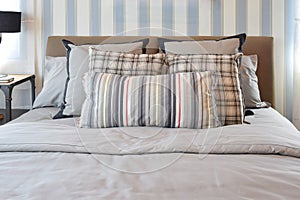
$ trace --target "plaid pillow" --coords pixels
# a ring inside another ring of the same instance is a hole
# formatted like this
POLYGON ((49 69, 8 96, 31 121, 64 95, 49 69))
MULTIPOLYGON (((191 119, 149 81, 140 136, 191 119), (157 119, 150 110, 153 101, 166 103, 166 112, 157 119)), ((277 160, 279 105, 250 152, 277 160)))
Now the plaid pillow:
POLYGON ((89 50, 90 62, 89 67, 90 71, 110 73, 114 74, 127 75, 158 75, 167 73, 167 65, 165 65, 165 55, 161 53, 155 54, 136 54, 120 52, 114 52, 97 50, 97 48, 91 47, 89 50))
POLYGON ((214 95, 215 95, 218 117, 222 125, 242 124, 244 116, 243 111, 243 105, 242 96, 239 79, 237 63, 239 59, 242 55, 240 52, 236 54, 224 54, 214 55, 210 54, 206 55, 175 55, 167 54, 167 61, 169 64, 169 73, 188 72, 207 71, 211 71, 216 73, 216 86, 214 90, 214 95))
POLYGON ((80 119, 80 127, 91 128, 100 128, 128 126, 154 126, 174 128, 207 128, 219 126, 212 89, 213 81, 212 72, 181 73, 165 75, 149 76, 123 76, 112 74, 92 72, 85 75, 84 82, 87 97, 83 105, 82 112, 80 119))

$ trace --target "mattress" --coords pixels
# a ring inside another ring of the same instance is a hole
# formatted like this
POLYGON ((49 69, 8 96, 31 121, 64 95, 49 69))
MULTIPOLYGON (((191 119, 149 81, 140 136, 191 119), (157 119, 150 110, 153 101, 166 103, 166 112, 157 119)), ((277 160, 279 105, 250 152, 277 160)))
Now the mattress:
POLYGON ((254 115, 245 117, 246 124, 209 129, 173 129, 153 127, 138 127, 95 129, 89 129, 77 128, 78 118, 70 118, 55 120, 51 119, 58 109, 54 108, 43 108, 30 111, 19 118, 5 125, 0 127, 0 199, 45 199, 45 193, 47 199, 72 199, 76 198, 91 199, 197 199, 201 198, 210 199, 300 199, 300 134, 291 123, 272 108, 258 109, 253 110, 254 115))

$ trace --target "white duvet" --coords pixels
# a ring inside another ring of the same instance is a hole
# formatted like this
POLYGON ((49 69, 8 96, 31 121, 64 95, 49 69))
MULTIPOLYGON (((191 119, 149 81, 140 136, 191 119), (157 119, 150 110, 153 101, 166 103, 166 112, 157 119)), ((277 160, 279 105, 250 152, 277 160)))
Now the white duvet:
POLYGON ((273 109, 254 110, 255 115, 245 118, 251 124, 246 124, 206 130, 150 128, 79 129, 75 127, 79 119, 73 118, 52 121, 51 116, 58 110, 49 108, 33 110, 13 122, 0 127, 0 199, 134 199, 300 199, 300 134, 289 121, 284 118, 273 109))

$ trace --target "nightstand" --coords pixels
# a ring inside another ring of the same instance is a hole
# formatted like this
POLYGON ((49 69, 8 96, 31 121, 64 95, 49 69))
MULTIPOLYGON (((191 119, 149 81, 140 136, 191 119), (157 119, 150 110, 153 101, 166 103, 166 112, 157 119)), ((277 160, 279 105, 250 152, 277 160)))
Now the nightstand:
MULTIPOLYGON (((12 92, 14 87, 23 83, 27 81, 30 81, 31 85, 31 93, 32 99, 31 97, 32 103, 33 103, 35 99, 35 75, 23 75, 19 74, 21 75, 9 75, 10 77, 14 77, 14 80, 8 83, 0 83, 0 91, 1 89, 4 94, 5 98, 5 104, 4 117, 2 114, 3 119, 5 123, 11 121, 12 119, 12 110, 11 106, 12 98, 12 92)), ((0 115, 0 121, 1 119, 1 113, 0 115)))

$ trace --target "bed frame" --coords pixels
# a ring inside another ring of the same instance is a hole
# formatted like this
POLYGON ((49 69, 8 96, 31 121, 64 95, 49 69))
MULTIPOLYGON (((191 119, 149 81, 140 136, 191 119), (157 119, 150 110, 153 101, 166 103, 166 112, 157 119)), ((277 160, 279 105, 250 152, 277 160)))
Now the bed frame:
MULTIPOLYGON (((273 37, 257 36, 248 36, 246 42, 243 47, 243 51, 245 55, 258 54, 258 67, 257 74, 259 81, 259 86, 262 100, 267 101, 274 105, 274 84, 273 61, 273 37)), ((65 56, 66 51, 64 47, 61 42, 62 39, 66 39, 71 41, 75 44, 89 44, 112 43, 129 42, 138 40, 146 38, 150 38, 149 44, 147 46, 147 53, 158 53, 158 46, 157 37, 147 36, 50 36, 48 39, 46 51, 46 56, 65 56)), ((211 36, 192 36, 188 37, 180 36, 164 36, 164 38, 173 39, 196 40, 204 40, 219 39, 223 37, 211 36)))

